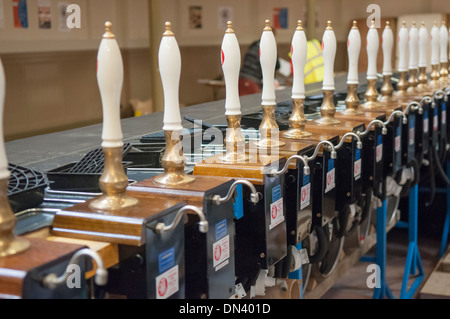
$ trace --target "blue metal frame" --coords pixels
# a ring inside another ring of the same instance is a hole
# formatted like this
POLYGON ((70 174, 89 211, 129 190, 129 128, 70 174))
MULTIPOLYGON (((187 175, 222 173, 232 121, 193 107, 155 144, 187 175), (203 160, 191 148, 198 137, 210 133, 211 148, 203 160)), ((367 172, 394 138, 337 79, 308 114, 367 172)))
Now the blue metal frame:
POLYGON ((418 237, 418 184, 417 184, 411 188, 409 194, 409 200, 408 233, 409 241, 408 250, 405 267, 400 295, 400 299, 408 299, 412 298, 423 280, 424 280, 424 272, 417 241, 418 237), (416 275, 416 270, 420 271, 409 289, 407 289, 410 275, 416 275))
MULTIPOLYGON (((297 270, 289 273, 289 279, 294 279, 301 280, 299 290, 300 288, 300 299, 303 299, 303 279, 302 270, 302 266, 297 270)), ((302 246, 300 242, 296 247, 299 251, 302 249, 302 246)))
POLYGON ((380 282, 374 290, 373 299, 383 299, 387 297, 391 299, 395 299, 386 281, 386 262, 387 256, 386 252, 387 226, 387 201, 386 199, 382 201, 382 206, 377 208, 376 225, 376 232, 377 236, 376 247, 376 253, 375 257, 362 256, 361 261, 371 262, 375 262, 379 267, 380 272, 380 276, 378 277, 380 282))

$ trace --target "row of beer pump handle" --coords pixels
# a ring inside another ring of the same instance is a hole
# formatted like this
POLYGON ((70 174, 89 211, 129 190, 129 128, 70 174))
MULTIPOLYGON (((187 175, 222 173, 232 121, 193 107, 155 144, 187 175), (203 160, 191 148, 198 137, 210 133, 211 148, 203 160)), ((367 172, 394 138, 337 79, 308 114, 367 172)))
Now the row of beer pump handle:
MULTIPOLYGON (((119 209, 134 205, 139 200, 126 194, 128 179, 124 171, 121 159, 123 144, 123 136, 120 121, 120 97, 123 81, 123 63, 119 47, 111 30, 111 22, 105 22, 105 31, 97 54, 97 77, 103 109, 102 145, 105 161, 105 168, 99 183, 103 195, 90 203, 90 207, 99 212, 119 209)), ((196 177, 184 172, 186 162, 180 144, 182 127, 179 100, 179 90, 181 67, 181 54, 170 22, 166 22, 159 49, 159 66, 164 94, 164 107, 163 130, 165 134, 167 147, 162 160, 164 174, 154 180, 158 183, 170 186, 192 182, 196 177)), ((227 157, 222 158, 224 162, 236 162, 242 159, 239 150, 245 143, 240 127, 241 109, 238 87, 240 64, 241 59, 238 40, 229 21, 221 47, 221 61, 226 88, 225 109, 228 125, 226 140, 227 157)), ((260 127, 261 138, 256 144, 258 148, 282 147, 284 143, 278 139, 278 127, 275 117, 276 99, 274 78, 277 55, 276 41, 270 26, 270 21, 266 19, 260 42, 260 58, 263 75, 262 101, 263 117, 260 127)), ((307 121, 303 109, 305 97, 304 71, 307 53, 307 40, 300 20, 292 38, 291 55, 293 70, 292 98, 293 108, 290 120, 290 129, 283 133, 283 137, 295 139, 312 135, 304 129, 307 121)), ((427 56, 428 33, 423 23, 418 31, 414 23, 409 32, 403 23, 398 35, 399 58, 398 71, 402 74, 410 71, 410 83, 399 82, 398 91, 402 92, 417 87, 415 73, 426 66, 427 56), (405 60, 409 43, 409 63, 405 60)), ((333 116, 336 111, 333 100, 334 84, 334 64, 336 52, 336 38, 329 20, 322 41, 324 66, 323 101, 320 111, 322 116, 315 121, 320 125, 331 125, 341 122, 333 116)), ((18 253, 29 248, 27 241, 13 235, 15 220, 7 201, 6 190, 9 174, 2 128, 0 134, 0 174, 2 197, 0 201, 0 223, 10 223, 9 230, 0 240, 0 244, 6 247, 0 247, 1 256, 18 253)), ((382 125, 382 132, 386 135, 386 126, 396 114, 402 116, 405 124, 406 113, 412 108, 421 109, 421 103, 411 102, 404 112, 395 111, 387 121, 373 120, 363 132, 345 134, 337 145, 325 140, 318 143, 311 157, 295 155, 289 158, 281 171, 272 171, 268 174, 281 174, 285 172, 290 162, 297 159, 303 162, 304 174, 309 174, 308 162, 316 157, 321 147, 326 146, 331 152, 331 158, 336 158, 336 151, 343 145, 343 141, 350 136, 356 139, 358 148, 362 147, 360 137, 366 134, 372 125, 382 125)), ((433 69, 429 85, 435 85, 437 81, 448 84, 448 31, 444 24, 439 29, 435 23, 431 31, 431 62, 433 69)), ((376 60, 379 46, 378 34, 373 23, 367 35, 368 68, 367 73, 368 87, 366 107, 373 108, 380 102, 387 101, 376 93, 376 98, 372 98, 370 89, 377 78, 376 60)), ((347 82, 350 93, 355 92, 358 84, 358 60, 361 47, 361 38, 355 22, 348 35, 348 50, 349 64, 347 82)), ((392 75, 392 52, 394 36, 388 23, 383 33, 383 76, 388 80, 392 75)), ((188 205, 181 209, 172 225, 157 224, 157 232, 163 232, 173 228, 186 210, 192 210, 200 216, 199 230, 206 232, 208 226, 201 209, 188 205)), ((238 184, 246 185, 251 191, 251 201, 256 204, 260 198, 252 184, 245 181, 235 181, 226 197, 215 196, 212 201, 217 205, 230 199, 238 184)), ((0 62, 0 121, 3 116, 5 93, 5 79, 3 67, 0 62)), ((99 271, 99 284, 105 283, 104 269, 95 254, 84 252, 96 260, 99 271)), ((347 112, 357 113, 358 101, 346 99, 347 112)), ((62 280, 53 275, 45 280, 50 287, 62 280)), ((393 91, 388 88, 381 91, 383 96, 391 97, 393 91)))

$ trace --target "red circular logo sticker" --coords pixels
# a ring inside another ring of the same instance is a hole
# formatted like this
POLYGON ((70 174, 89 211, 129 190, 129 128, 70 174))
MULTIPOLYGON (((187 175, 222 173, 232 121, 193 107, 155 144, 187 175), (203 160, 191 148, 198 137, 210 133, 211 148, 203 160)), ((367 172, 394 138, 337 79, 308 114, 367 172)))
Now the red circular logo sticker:
POLYGON ((221 255, 221 247, 222 246, 218 245, 215 247, 214 256, 215 260, 218 261, 220 259, 221 255))
POLYGON ((221 52, 221 65, 223 65, 225 57, 224 58, 224 53, 222 49, 221 52))
POLYGON ((272 219, 275 219, 277 215, 277 208, 275 204, 272 208, 272 212, 271 216, 272 214, 272 219))
POLYGON ((306 197, 306 189, 303 189, 301 195, 301 201, 305 201, 306 197))
POLYGON ((162 278, 159 283, 158 286, 158 292, 159 296, 164 296, 166 294, 168 286, 168 283, 166 278, 162 278))

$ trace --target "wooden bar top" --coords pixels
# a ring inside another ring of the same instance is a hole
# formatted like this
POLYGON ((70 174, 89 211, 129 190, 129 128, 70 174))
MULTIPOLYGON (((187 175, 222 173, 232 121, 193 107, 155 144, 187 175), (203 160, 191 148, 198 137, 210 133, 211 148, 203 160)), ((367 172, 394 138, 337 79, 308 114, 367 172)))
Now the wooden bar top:
POLYGON ((231 183, 232 179, 227 177, 217 176, 212 175, 210 176, 195 176, 195 180, 193 182, 174 186, 168 186, 160 184, 155 181, 156 176, 149 179, 138 182, 128 187, 128 193, 133 196, 144 196, 149 199, 156 198, 168 198, 173 200, 182 201, 188 205, 193 205, 203 209, 205 196, 206 192, 227 183, 231 183))
POLYGON ((263 155, 256 153, 256 155, 249 154, 250 158, 243 163, 221 163, 216 160, 220 155, 216 155, 216 156, 200 162, 195 165, 193 173, 196 176, 224 176, 232 178, 247 180, 256 185, 262 185, 264 182, 264 174, 268 166, 274 165, 278 168, 280 161, 285 161, 285 156, 279 154, 275 155, 263 155))
POLYGON ((84 246, 71 243, 64 243, 56 242, 35 238, 27 238, 30 242, 30 248, 24 252, 14 255, 0 258, 0 298, 20 298, 22 295, 23 282, 28 273, 39 267, 67 259, 77 251, 85 247, 84 246))
POLYGON ((55 215, 51 230, 51 235, 73 238, 83 239, 113 243, 140 246, 145 243, 145 235, 144 228, 146 223, 156 218, 161 214, 175 207, 180 207, 184 204, 177 200, 173 200, 165 198, 148 198, 142 194, 133 192, 132 196, 138 198, 138 202, 136 205, 113 211, 104 212, 96 211, 90 208, 89 204, 94 198, 58 212, 55 215))
MULTIPOLYGON (((355 114, 347 115, 340 111, 336 112, 335 117, 335 118, 345 120, 356 121, 360 121, 367 125, 372 121, 376 119, 383 121, 386 121, 387 117, 385 111, 382 111, 366 112, 362 110, 362 114, 355 114)), ((370 128, 374 130, 374 127, 370 128)))

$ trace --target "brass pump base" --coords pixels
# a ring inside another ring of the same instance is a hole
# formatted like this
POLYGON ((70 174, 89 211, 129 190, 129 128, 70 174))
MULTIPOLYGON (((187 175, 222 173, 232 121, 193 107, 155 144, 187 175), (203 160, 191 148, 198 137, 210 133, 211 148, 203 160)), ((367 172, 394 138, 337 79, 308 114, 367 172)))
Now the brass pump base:
POLYGON ((357 93, 357 90, 358 84, 348 84, 348 91, 346 99, 345 98, 346 109, 340 113, 348 116, 357 115, 362 115, 363 113, 362 111, 358 110, 358 107, 360 103, 357 93))
POLYGON ((164 169, 164 173, 155 177, 154 181, 160 184, 170 186, 174 186, 189 183, 194 181, 196 179, 193 176, 185 173, 185 158, 183 154, 181 142, 180 138, 181 134, 181 129, 180 131, 164 130, 166 145, 165 152, 161 160, 161 164, 164 169))
POLYGON ((399 74, 399 81, 397 84, 397 90, 394 94, 394 96, 399 97, 405 97, 408 95, 407 90, 408 89, 407 72, 405 71, 401 71, 399 74))
POLYGON ((0 257, 5 257, 17 254, 26 251, 30 246, 29 241, 24 238, 15 236, 14 234, 14 230, 16 223, 16 219, 14 214, 9 203, 7 192, 8 186, 8 178, 0 180, 0 257))
POLYGON ((126 194, 126 189, 128 185, 128 178, 124 170, 122 162, 123 156, 123 147, 103 147, 104 160, 105 160, 104 170, 99 182, 100 189, 102 190, 103 194, 90 202, 89 207, 94 210, 107 212, 108 211, 117 210, 134 205, 139 201, 135 198, 131 197, 126 194))
POLYGON ((262 119, 261 123, 259 127, 260 136, 260 140, 255 143, 255 146, 260 149, 265 149, 276 148, 281 147, 285 145, 285 143, 279 140, 278 135, 277 138, 273 138, 274 131, 279 133, 279 128, 275 118, 275 113, 276 105, 262 105, 263 113, 262 119))
POLYGON ((371 110, 380 108, 382 105, 378 100, 379 94, 376 87, 376 79, 370 79, 366 81, 368 83, 366 92, 365 94, 366 102, 361 105, 362 108, 367 110, 371 110))
POLYGON ((419 92, 418 88, 419 80, 418 82, 417 71, 419 70, 415 69, 410 69, 409 72, 409 78, 408 80, 409 86, 407 90, 407 93, 411 94, 412 93, 417 93, 419 92))
POLYGON ((445 85, 449 83, 449 77, 448 62, 445 62, 441 63, 441 69, 439 73, 440 73, 440 83, 445 85))
POLYGON ((307 121, 304 112, 304 99, 292 99, 293 107, 291 115, 289 121, 290 129, 282 133, 283 137, 291 139, 299 139, 312 136, 312 133, 305 131, 305 125, 307 121))
POLYGON ((226 153, 221 155, 217 156, 216 161, 220 163, 243 163, 247 161, 249 157, 245 150, 245 139, 242 134, 241 127, 241 115, 226 115, 227 123, 228 124, 224 143, 226 149, 226 153))
POLYGON ((389 75, 384 75, 383 78, 383 84, 380 91, 381 95, 378 97, 378 101, 384 104, 393 102, 397 101, 397 98, 393 97, 393 94, 394 90, 391 81, 391 76, 389 75))
POLYGON ((430 80, 429 84, 430 88, 435 89, 440 88, 441 84, 439 80, 440 76, 439 69, 439 64, 433 64, 432 67, 432 71, 430 75, 431 80, 430 80))
POLYGON ((430 88, 428 84, 428 78, 426 72, 426 67, 419 67, 418 85, 417 88, 419 92, 426 92, 430 90, 430 88))
POLYGON ((324 90, 323 93, 323 100, 322 104, 320 108, 321 118, 315 120, 316 123, 320 125, 333 125, 341 123, 341 121, 337 119, 334 118, 335 112, 336 114, 336 109, 334 104, 333 95, 334 91, 332 90, 324 90))

